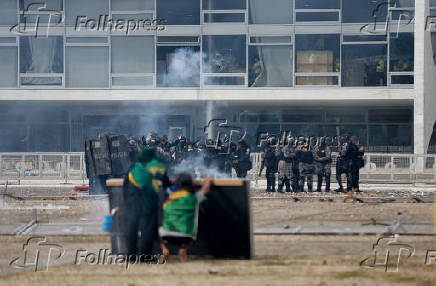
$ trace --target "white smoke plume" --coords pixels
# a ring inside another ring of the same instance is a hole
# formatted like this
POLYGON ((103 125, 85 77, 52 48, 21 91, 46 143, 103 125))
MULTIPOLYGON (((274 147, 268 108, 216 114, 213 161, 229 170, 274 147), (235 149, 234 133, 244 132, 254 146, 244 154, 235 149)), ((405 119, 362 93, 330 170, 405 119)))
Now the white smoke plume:
POLYGON ((187 86, 198 86, 199 82, 200 74, 200 62, 201 58, 200 53, 188 48, 180 48, 175 51, 175 53, 171 54, 171 58, 167 73, 164 79, 164 86, 186 87, 187 86))

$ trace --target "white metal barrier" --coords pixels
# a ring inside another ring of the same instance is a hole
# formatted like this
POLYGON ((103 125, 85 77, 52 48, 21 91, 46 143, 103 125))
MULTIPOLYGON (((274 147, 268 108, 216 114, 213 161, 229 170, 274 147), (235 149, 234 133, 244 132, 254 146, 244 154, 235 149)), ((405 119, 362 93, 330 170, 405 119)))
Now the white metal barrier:
MULTIPOLYGON (((78 152, 76 153, 0 153, 0 180, 54 180, 66 183, 73 181, 82 180, 86 180, 86 173, 84 157, 84 153, 78 152)), ((362 182, 411 183, 432 183, 436 184, 436 155, 393 154, 367 153, 365 156, 365 166, 360 171, 360 177, 362 182)), ((249 179, 257 179, 261 164, 260 153, 251 153, 251 159, 253 164, 253 168, 248 174, 249 179)), ((335 174, 336 154, 333 154, 332 173, 335 174)), ((334 174, 331 179, 334 181, 334 174)))
MULTIPOLYGON (((367 153, 365 156, 365 166, 360 171, 360 178, 361 182, 398 183, 427 183, 436 184, 436 155, 395 154, 367 153)), ((252 153, 251 157, 253 164, 253 169, 249 173, 249 177, 252 179, 258 179, 258 175, 260 168, 260 153, 252 153)), ((332 181, 335 181, 334 175, 336 172, 335 168, 336 164, 336 155, 334 152, 332 158, 332 181)))
POLYGON ((86 179, 86 174, 84 158, 84 153, 79 152, 75 153, 0 153, 0 179, 5 180, 55 180, 67 183, 73 180, 82 180, 86 179))

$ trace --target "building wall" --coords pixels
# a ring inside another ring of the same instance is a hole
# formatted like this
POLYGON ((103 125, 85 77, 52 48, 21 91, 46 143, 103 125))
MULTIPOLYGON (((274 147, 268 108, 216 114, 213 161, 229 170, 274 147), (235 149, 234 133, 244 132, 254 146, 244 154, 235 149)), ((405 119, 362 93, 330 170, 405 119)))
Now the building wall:
MULTIPOLYGON (((0 107, 8 108, 25 102, 46 101, 48 106, 69 107, 69 102, 85 108, 86 112, 71 112, 60 119, 52 120, 50 133, 65 137, 58 143, 69 150, 75 150, 78 140, 96 132, 85 127, 99 121, 95 116, 124 115, 125 111, 115 108, 121 101, 130 106, 139 101, 146 105, 153 102, 170 102, 183 111, 163 113, 190 117, 189 121, 182 119, 190 136, 194 137, 207 121, 206 101, 221 102, 225 105, 245 105, 247 110, 256 110, 259 104, 280 111, 282 107, 290 108, 333 107, 347 110, 365 106, 382 108, 386 107, 414 109, 413 136, 415 153, 426 153, 436 115, 435 106, 435 67, 432 62, 430 33, 425 32, 425 18, 429 15, 428 0, 416 2, 416 20, 411 22, 415 4, 413 0, 403 0, 387 1, 352 0, 311 1, 289 0, 270 2, 257 0, 237 1, 191 0, 187 1, 165 0, 137 1, 95 0, 92 5, 82 11, 84 0, 54 0, 49 2, 60 4, 55 8, 66 16, 66 24, 38 31, 48 33, 48 38, 43 33, 38 41, 30 39, 33 34, 16 34, 9 28, 18 21, 31 21, 32 15, 18 15, 25 12, 24 0, 3 0, 0 5, 0 61, 6 67, 0 74, 0 107), (114 11, 139 12, 155 19, 166 18, 165 29, 133 31, 127 35, 124 31, 95 31, 75 28, 74 15, 82 13, 91 17, 100 14, 116 16, 114 11), (90 120, 85 101, 96 108, 97 114, 90 120), (373 25, 373 13, 380 3, 377 12, 377 27, 373 25), (388 26, 384 26, 387 13, 393 17, 388 26), (403 37, 415 33, 413 44, 403 37), (405 15, 404 21, 397 21, 399 15, 405 15), (95 105, 96 100, 109 109, 95 105), (415 48, 413 56, 406 55, 415 48)), ((22 132, 28 137, 41 132, 28 115, 22 132)), ((23 145, 26 150, 36 150, 49 145, 43 143, 23 145)), ((11 126, 19 123, 6 120, 0 124, 11 126)), ((147 112, 135 111, 133 116, 146 116, 147 112)), ((46 125, 46 119, 37 122, 46 125)))

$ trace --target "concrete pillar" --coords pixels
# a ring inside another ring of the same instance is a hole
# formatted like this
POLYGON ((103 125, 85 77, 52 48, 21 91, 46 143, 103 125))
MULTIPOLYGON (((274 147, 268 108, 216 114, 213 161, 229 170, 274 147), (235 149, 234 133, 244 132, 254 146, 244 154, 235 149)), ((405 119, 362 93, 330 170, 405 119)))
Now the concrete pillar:
POLYGON ((431 35, 430 31, 426 25, 428 22, 429 10, 429 0, 424 0, 420 1, 415 1, 415 64, 414 68, 415 78, 415 90, 414 113, 414 148, 415 154, 426 154, 427 152, 433 129, 433 126, 436 119, 436 66, 433 60, 433 53, 431 41, 431 35))
POLYGON ((425 154, 424 116, 424 111, 425 103, 424 98, 425 76, 425 47, 424 43, 425 39, 425 21, 427 13, 426 12, 426 3, 428 0, 423 1, 415 1, 415 28, 414 35, 415 39, 414 54, 414 87, 415 91, 414 110, 414 154, 425 154))
MULTIPOLYGON (((206 104, 206 126, 209 122, 209 121, 215 118, 215 110, 216 106, 214 101, 207 101, 206 104)), ((216 131, 214 127, 214 124, 211 124, 210 128, 207 131, 207 139, 215 139, 216 134, 215 133, 216 131)))

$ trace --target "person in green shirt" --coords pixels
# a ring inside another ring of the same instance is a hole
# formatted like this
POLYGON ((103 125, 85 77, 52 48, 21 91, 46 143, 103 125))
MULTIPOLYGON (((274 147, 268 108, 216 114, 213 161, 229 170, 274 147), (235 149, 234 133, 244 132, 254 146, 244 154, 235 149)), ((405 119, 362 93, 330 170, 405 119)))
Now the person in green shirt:
POLYGON ((179 246, 179 255, 182 262, 187 262, 188 258, 186 253, 196 238, 197 232, 199 204, 203 201, 210 190, 212 178, 208 177, 206 178, 200 191, 198 191, 194 188, 191 175, 187 173, 180 173, 177 177, 172 188, 169 189, 162 207, 163 211, 162 225, 159 229, 159 235, 161 238, 161 249, 166 261, 170 253, 167 244, 173 243, 179 246))
POLYGON ((157 239, 159 203, 159 196, 158 192, 169 183, 166 171, 165 165, 156 159, 156 151, 151 148, 146 148, 138 157, 138 161, 131 167, 128 173, 125 177, 123 186, 125 210, 126 213, 124 221, 124 233, 126 241, 126 245, 123 251, 130 259, 134 255, 138 259, 137 255, 139 255, 139 259, 143 259, 148 256, 153 254, 153 241, 157 239))

